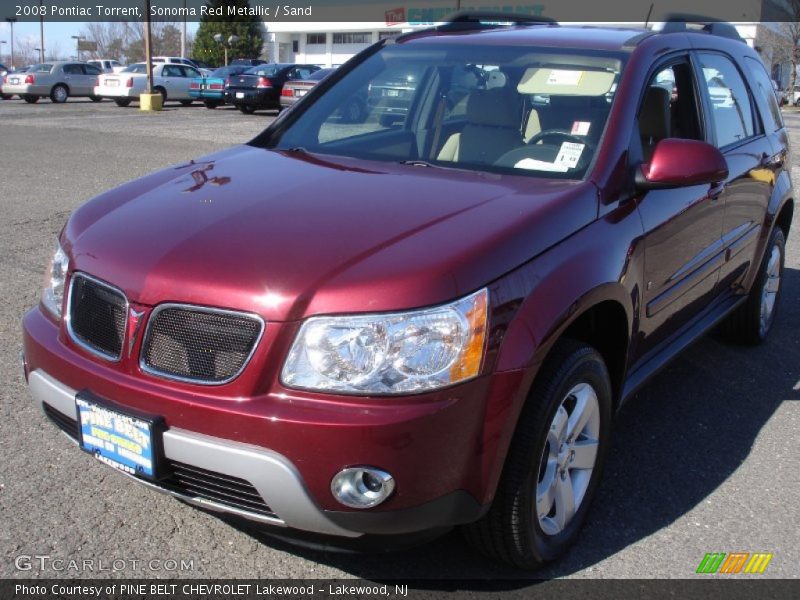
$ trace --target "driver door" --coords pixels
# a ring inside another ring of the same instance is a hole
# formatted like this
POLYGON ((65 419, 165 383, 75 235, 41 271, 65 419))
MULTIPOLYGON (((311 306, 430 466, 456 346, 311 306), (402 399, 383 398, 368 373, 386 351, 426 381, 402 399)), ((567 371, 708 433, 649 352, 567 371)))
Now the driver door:
MULTIPOLYGON (((638 198, 638 206, 644 228, 645 261, 644 268, 644 289, 642 293, 640 355, 645 354, 677 332, 712 301, 723 257, 722 238, 724 203, 720 197, 722 189, 707 185, 694 185, 680 188, 648 190, 638 198)), ((632 146, 632 156, 641 153, 642 162, 648 162, 659 140, 670 137, 708 141, 698 102, 697 82, 688 57, 680 57, 660 66, 649 80, 643 92, 637 120, 639 132, 632 146)))

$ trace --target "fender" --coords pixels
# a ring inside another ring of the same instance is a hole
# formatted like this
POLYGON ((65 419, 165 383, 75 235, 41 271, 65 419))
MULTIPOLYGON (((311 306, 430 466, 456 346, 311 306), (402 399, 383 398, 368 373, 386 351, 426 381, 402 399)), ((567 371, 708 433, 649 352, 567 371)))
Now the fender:
MULTIPOLYGON (((481 466, 483 498, 478 499, 485 504, 492 500, 519 416, 537 372, 560 335, 586 311, 603 302, 614 302, 624 310, 627 324, 626 338, 631 341, 638 325, 637 313, 640 302, 640 284, 643 274, 642 225, 634 201, 619 207, 500 280, 490 287, 496 315, 509 305, 517 304, 518 308, 503 332, 495 364, 495 372, 518 372, 518 388, 506 396, 506 401, 490 400, 485 407, 481 444, 483 448, 481 466)), ((627 366, 633 344, 628 343, 627 366)), ((496 399, 504 396, 492 394, 489 398, 496 399)), ((497 325, 492 336, 499 336, 497 325)))

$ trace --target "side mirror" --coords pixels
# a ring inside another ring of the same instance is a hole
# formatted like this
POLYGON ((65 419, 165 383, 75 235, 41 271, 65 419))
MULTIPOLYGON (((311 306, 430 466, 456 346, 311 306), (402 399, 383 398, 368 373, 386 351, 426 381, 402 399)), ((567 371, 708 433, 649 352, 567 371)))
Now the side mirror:
POLYGON ((641 165, 636 172, 635 179, 636 187, 643 190, 672 188, 721 182, 727 178, 728 172, 726 161, 720 151, 715 147, 705 142, 688 139, 666 138, 657 143, 650 161, 641 165))

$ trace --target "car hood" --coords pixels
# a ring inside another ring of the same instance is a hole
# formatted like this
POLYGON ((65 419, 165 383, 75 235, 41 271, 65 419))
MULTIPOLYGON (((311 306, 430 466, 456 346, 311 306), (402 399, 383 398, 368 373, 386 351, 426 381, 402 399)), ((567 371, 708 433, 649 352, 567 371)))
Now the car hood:
POLYGON ((271 320, 294 320, 313 314, 396 310, 440 303, 481 288, 597 218, 597 190, 590 182, 570 182, 281 152, 248 146, 240 146, 136 180, 93 199, 72 215, 61 238, 75 270, 86 271, 123 289, 132 302, 149 306, 168 301, 227 307, 256 312, 271 320))

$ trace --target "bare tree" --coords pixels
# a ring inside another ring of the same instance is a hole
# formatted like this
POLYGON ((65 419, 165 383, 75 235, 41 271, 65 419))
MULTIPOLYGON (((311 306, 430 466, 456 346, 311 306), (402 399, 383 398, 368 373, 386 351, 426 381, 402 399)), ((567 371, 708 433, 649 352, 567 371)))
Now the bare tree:
MULTIPOLYGON (((96 22, 87 24, 80 32, 86 39, 97 42, 97 50, 91 53, 92 58, 109 58, 129 63, 138 62, 144 60, 144 24, 140 22, 96 22)), ((154 55, 167 54, 173 55, 177 53, 175 46, 175 23, 164 21, 153 21, 152 26, 153 49, 154 55)))

